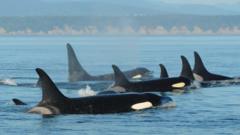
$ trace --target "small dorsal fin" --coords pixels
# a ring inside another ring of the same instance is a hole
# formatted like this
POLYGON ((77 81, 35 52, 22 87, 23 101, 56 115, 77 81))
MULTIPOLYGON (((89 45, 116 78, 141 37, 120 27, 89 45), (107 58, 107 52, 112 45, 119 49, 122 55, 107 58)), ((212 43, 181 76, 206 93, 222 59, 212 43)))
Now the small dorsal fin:
POLYGON ((51 79, 42 69, 38 68, 36 70, 37 74, 38 73, 41 84, 42 92, 42 101, 40 102, 45 103, 55 103, 59 101, 61 101, 67 99, 59 90, 51 79))
POLYGON ((182 64, 182 70, 180 76, 188 78, 190 80, 194 80, 194 78, 192 70, 190 65, 186 57, 185 56, 181 56, 182 64))
POLYGON ((11 100, 13 101, 15 105, 28 105, 22 101, 18 99, 14 98, 14 99, 11 100))
POLYGON ((123 73, 116 65, 112 65, 112 67, 114 71, 115 86, 122 86, 128 84, 129 82, 125 75, 123 73))
POLYGON ((205 73, 209 73, 205 66, 204 65, 204 64, 199 54, 195 51, 194 53, 194 57, 195 61, 193 72, 199 74, 205 73))
POLYGON ((68 42, 66 46, 67 46, 68 60, 68 70, 69 76, 68 78, 70 82, 78 81, 80 80, 84 80, 84 78, 89 78, 91 75, 87 73, 87 72, 81 65, 78 60, 74 51, 72 47, 68 42))
POLYGON ((163 64, 159 64, 160 68, 160 73, 161 71, 160 76, 160 78, 168 78, 169 76, 167 71, 164 65, 163 64))

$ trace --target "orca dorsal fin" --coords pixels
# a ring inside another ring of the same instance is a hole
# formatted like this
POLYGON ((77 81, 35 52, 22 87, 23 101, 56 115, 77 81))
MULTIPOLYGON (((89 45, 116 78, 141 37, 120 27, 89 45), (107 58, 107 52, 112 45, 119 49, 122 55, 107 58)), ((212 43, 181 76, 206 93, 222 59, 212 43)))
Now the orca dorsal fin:
POLYGON ((193 73, 190 65, 186 57, 185 56, 181 56, 182 64, 182 70, 180 76, 188 78, 188 79, 193 81, 194 79, 193 73))
POLYGON ((169 76, 167 71, 164 65, 163 64, 159 64, 160 68, 160 73, 161 71, 160 76, 160 78, 168 78, 169 76))
POLYGON ((195 51, 194 53, 195 61, 194 70, 193 68, 194 77, 198 80, 205 81, 220 80, 226 80, 233 79, 233 78, 226 76, 215 74, 212 73, 207 70, 203 63, 199 54, 195 51))
POLYGON ((51 79, 42 69, 38 68, 37 67, 36 71, 38 74, 40 79, 42 91, 42 101, 40 102, 45 103, 55 103, 59 101, 62 101, 68 98, 64 96, 59 90, 51 79))
POLYGON ((79 62, 74 51, 72 47, 68 42, 66 46, 67 46, 68 62, 68 70, 69 76, 68 78, 70 82, 78 81, 81 80, 85 80, 85 78, 89 78, 91 75, 86 72, 86 71, 79 62))
POLYGON ((115 86, 121 86, 125 85, 129 83, 129 81, 123 73, 116 65, 112 65, 113 71, 114 69, 114 74, 115 86))
POLYGON ((13 101, 15 105, 28 105, 22 101, 18 99, 14 98, 14 99, 11 100, 13 101))
POLYGON ((204 64, 199 54, 195 51, 194 52, 194 56, 195 62, 193 72, 198 74, 202 74, 209 73, 205 66, 204 65, 204 64))

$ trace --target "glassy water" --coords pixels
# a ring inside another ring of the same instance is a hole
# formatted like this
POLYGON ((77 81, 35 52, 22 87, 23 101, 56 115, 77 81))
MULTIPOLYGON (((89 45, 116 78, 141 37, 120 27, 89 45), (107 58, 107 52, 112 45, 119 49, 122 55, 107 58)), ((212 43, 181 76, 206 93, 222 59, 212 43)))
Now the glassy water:
POLYGON ((0 130, 1 134, 89 134, 93 135, 102 134, 119 134, 124 135, 135 134, 139 135, 152 134, 174 134, 190 134, 240 134, 240 86, 219 87, 196 89, 184 94, 176 93, 169 93, 169 95, 175 102, 178 106, 170 109, 156 108, 142 111, 126 113, 101 115, 61 115, 53 117, 44 117, 40 115, 30 114, 26 113, 27 110, 41 100, 41 89, 33 87, 38 78, 34 68, 40 67, 44 69, 58 85, 62 92, 69 97, 78 97, 79 90, 84 88, 88 85, 95 91, 101 91, 107 88, 113 82, 82 82, 75 84, 66 84, 67 80, 67 64, 66 43, 71 43, 77 55, 80 62, 89 73, 94 75, 112 72, 111 65, 116 64, 123 70, 139 67, 146 67, 154 72, 155 78, 159 77, 159 69, 158 64, 162 63, 167 67, 168 71, 171 76, 178 76, 181 69, 180 55, 185 55, 193 67, 193 51, 198 51, 202 57, 209 70, 215 73, 219 73, 230 76, 240 76, 240 60, 239 62, 240 37, 236 36, 212 36, 186 37, 176 36, 170 37, 166 36, 160 37, 60 37, 0 37, 0 79, 11 79, 10 82, 15 81, 19 86, 0 85, 0 130), (11 101, 12 97, 21 99, 29 104, 28 106, 15 106, 11 101))

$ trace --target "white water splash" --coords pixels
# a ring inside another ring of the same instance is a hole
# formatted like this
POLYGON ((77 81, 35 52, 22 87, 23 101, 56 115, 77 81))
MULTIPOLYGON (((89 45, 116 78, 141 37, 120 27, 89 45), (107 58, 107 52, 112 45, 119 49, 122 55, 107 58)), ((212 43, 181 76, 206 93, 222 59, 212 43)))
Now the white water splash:
POLYGON ((224 86, 229 86, 236 85, 240 85, 240 79, 239 78, 235 78, 235 79, 226 80, 222 81, 214 81, 210 82, 212 83, 212 86, 221 86, 219 87, 224 86))
POLYGON ((4 80, 0 80, 0 83, 6 85, 17 86, 17 84, 15 80, 11 79, 2 79, 4 80))
POLYGON ((94 90, 93 91, 89 85, 86 85, 86 88, 83 88, 78 91, 79 96, 82 97, 93 96, 97 95, 97 91, 96 93, 94 90))
POLYGON ((201 88, 201 83, 198 81, 194 80, 192 84, 190 84, 192 85, 188 87, 191 89, 197 89, 201 88))

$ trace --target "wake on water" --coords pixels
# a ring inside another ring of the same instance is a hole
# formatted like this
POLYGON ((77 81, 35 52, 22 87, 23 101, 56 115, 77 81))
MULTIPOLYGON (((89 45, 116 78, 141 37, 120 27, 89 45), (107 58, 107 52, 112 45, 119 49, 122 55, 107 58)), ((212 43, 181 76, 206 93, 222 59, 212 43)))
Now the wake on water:
POLYGON ((197 81, 193 81, 193 84, 192 82, 191 86, 188 87, 188 89, 195 89, 204 88, 208 87, 206 88, 217 87, 225 87, 229 86, 240 85, 240 78, 236 78, 234 79, 229 80, 215 81, 205 81, 201 82, 197 81))
POLYGON ((15 80, 13 79, 2 79, 1 81, 0 79, 0 84, 4 85, 17 86, 17 84, 15 80))
POLYGON ((93 96, 97 95, 97 92, 93 90, 92 89, 92 88, 88 85, 87 84, 85 88, 81 88, 78 92, 79 96, 82 97, 93 96))
POLYGON ((236 78, 231 80, 217 81, 211 81, 211 86, 214 86, 212 87, 216 86, 221 87, 235 85, 240 85, 240 78, 236 78))

